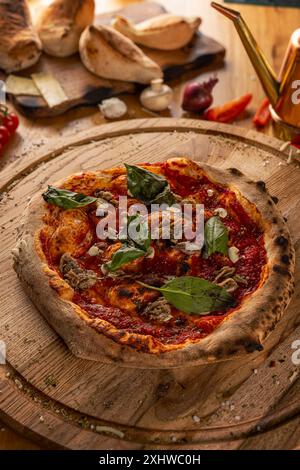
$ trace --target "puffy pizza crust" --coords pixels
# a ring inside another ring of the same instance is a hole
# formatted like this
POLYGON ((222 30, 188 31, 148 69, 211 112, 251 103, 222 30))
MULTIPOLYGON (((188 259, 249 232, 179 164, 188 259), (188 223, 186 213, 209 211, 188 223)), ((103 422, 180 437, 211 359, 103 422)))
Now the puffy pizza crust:
MULTIPOLYGON (((232 313, 210 334, 205 338, 179 346, 169 345, 162 351, 150 335, 132 334, 116 328, 104 320, 89 318, 86 312, 71 301, 73 290, 55 271, 49 268, 40 244, 39 233, 44 224, 42 220, 45 208, 41 193, 33 198, 29 204, 23 220, 23 230, 16 247, 13 251, 14 267, 27 293, 48 322, 64 340, 72 353, 81 358, 103 362, 116 362, 127 367, 150 368, 167 368, 194 365, 224 360, 263 349, 263 343, 282 316, 293 293, 294 284, 293 277, 295 261, 295 255, 288 229, 284 220, 262 181, 255 182, 250 180, 238 170, 233 168, 224 171, 182 158, 168 159, 168 163, 184 174, 195 176, 204 172, 214 182, 228 185, 234 191, 246 210, 263 225, 268 263, 264 281, 261 287, 243 301, 240 307, 232 313), (254 204, 259 212, 255 211, 254 204)), ((117 174, 118 169, 109 171, 98 171, 93 173, 94 181, 101 184, 117 174)), ((151 171, 158 170, 154 165, 146 167, 151 171)), ((57 182, 58 187, 70 180, 57 182)))

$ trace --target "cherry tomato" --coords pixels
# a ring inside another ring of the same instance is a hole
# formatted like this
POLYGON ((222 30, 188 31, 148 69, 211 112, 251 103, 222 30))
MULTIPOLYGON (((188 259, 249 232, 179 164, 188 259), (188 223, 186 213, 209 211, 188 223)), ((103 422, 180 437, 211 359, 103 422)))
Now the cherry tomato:
POLYGON ((3 117, 2 122, 3 126, 5 126, 8 131, 10 135, 14 134, 15 130, 15 125, 12 120, 11 120, 9 115, 3 117))
POLYGON ((3 145, 0 141, 0 156, 2 154, 3 146, 3 145))
POLYGON ((8 142, 10 137, 10 133, 9 132, 5 126, 1 125, 0 128, 0 144, 4 145, 3 146, 8 142))
POLYGON ((15 132, 19 125, 19 120, 18 116, 14 113, 9 113, 8 118, 9 116, 9 118, 12 123, 12 125, 14 129, 15 132))

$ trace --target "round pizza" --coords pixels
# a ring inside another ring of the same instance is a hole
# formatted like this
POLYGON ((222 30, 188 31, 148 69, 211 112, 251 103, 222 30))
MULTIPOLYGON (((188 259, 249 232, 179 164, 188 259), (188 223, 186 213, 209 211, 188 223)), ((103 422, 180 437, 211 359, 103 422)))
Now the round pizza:
POLYGON ((50 186, 31 200, 23 219, 22 230, 14 254, 14 267, 28 294, 40 311, 76 356, 97 361, 122 363, 126 366, 153 368, 176 367, 222 360, 263 349, 263 343, 281 317, 293 293, 294 251, 286 224, 276 207, 276 199, 269 195, 263 181, 253 182, 236 169, 221 170, 184 158, 173 158, 159 163, 126 164, 115 168, 75 174, 50 186))

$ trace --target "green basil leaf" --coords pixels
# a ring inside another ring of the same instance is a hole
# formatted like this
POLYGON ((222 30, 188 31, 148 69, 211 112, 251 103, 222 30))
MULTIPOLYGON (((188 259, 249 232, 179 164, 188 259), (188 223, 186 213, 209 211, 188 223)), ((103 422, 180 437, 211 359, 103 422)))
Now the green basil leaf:
POLYGON ((171 192, 167 180, 162 176, 149 171, 143 168, 133 165, 125 164, 127 175, 128 192, 133 197, 147 204, 149 204, 155 201, 155 203, 164 203, 172 204, 176 202, 175 198, 171 192))
POLYGON ((174 279, 168 282, 163 287, 153 287, 138 281, 141 285, 161 292, 167 301, 182 312, 203 315, 235 305, 235 299, 223 288, 204 279, 191 276, 183 276, 174 279))
POLYGON ((205 227, 204 232, 205 242, 205 246, 207 251, 208 257, 215 252, 218 252, 222 254, 227 255, 228 251, 228 231, 226 227, 218 216, 214 216, 207 220, 205 227))
POLYGON ((169 186, 169 185, 165 187, 163 191, 158 194, 152 201, 151 199, 151 204, 166 204, 169 206, 170 206, 176 203, 176 199, 169 186))
POLYGON ((113 272, 117 270, 123 265, 127 263, 145 255, 145 251, 138 248, 126 245, 123 245, 122 247, 113 254, 112 258, 109 262, 104 265, 109 271, 113 272))
POLYGON ((95 197, 87 196, 83 194, 74 192, 68 190, 56 188, 52 186, 48 186, 47 191, 42 194, 45 201, 51 204, 55 205, 64 209, 71 209, 85 206, 90 204, 96 201, 98 199, 95 197))

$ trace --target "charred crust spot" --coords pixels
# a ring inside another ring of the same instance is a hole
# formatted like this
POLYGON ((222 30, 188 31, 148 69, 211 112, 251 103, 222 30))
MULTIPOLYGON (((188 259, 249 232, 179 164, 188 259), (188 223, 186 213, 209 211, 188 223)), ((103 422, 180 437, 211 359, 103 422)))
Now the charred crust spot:
POLYGON ((236 355, 234 354, 238 353, 238 349, 236 348, 231 348, 233 349, 229 349, 228 352, 229 355, 236 355))
POLYGON ((279 200, 278 197, 274 196, 271 196, 272 201, 276 204, 278 204, 279 200))
POLYGON ((190 267, 188 263, 184 262, 180 265, 180 274, 185 274, 189 271, 190 267))
POLYGON ((277 218, 275 217, 273 217, 272 222, 273 224, 277 224, 278 222, 277 218))
POLYGON ((246 341, 244 344, 246 351, 250 353, 253 352, 257 351, 261 351, 263 350, 263 346, 260 344, 253 341, 246 341))
POLYGON ((279 265, 274 265, 273 267, 273 271, 281 275, 286 276, 284 275, 289 275, 289 271, 286 268, 279 265))
POLYGON ((236 168, 229 168, 228 170, 232 175, 239 176, 243 176, 243 173, 239 170, 236 168))
POLYGON ((283 236, 279 236, 275 239, 275 243, 280 246, 285 247, 287 247, 289 242, 287 238, 283 236))
POLYGON ((287 265, 291 264, 290 263, 290 259, 288 255, 283 255, 281 258, 282 263, 283 263, 287 265))
POLYGON ((260 180, 261 181, 257 181, 256 184, 256 185, 258 188, 259 189, 264 192, 266 192, 266 185, 264 181, 260 180))
POLYGON ((162 383, 158 384, 158 385, 155 393, 157 397, 157 398, 161 398, 165 396, 168 392, 171 384, 169 383, 162 383))
POLYGON ((133 295, 133 293, 127 289, 125 288, 119 288, 118 291, 118 295, 121 297, 127 298, 131 298, 133 295))

